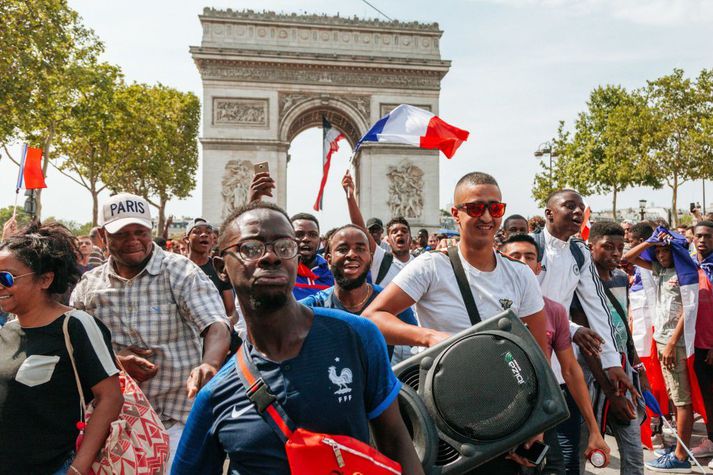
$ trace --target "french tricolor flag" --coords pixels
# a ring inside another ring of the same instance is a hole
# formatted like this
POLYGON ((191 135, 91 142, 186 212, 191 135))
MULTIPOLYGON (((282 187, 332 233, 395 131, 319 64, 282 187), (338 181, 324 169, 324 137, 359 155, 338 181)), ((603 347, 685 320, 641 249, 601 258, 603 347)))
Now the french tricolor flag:
POLYGON ((398 106, 374 124, 370 130, 359 140, 355 148, 355 154, 363 142, 369 142, 405 144, 428 149, 439 149, 450 159, 462 143, 468 139, 469 132, 450 125, 431 112, 409 105, 403 104, 398 106))
MULTIPOLYGON (((670 237, 665 241, 670 245, 683 305, 684 330, 683 335, 687 357, 688 377, 691 387, 693 409, 707 420, 700 387, 693 367, 697 320, 699 312, 699 288, 701 280, 707 280, 690 255, 685 237, 660 225, 646 242, 661 242, 659 236, 665 233, 670 237)), ((656 349, 656 344, 652 337, 653 330, 651 316, 654 311, 658 288, 656 281, 644 268, 641 272, 641 289, 638 293, 650 303, 648 316, 641 315, 637 312, 632 312, 632 334, 639 357, 644 364, 653 393, 662 408, 668 408, 668 398, 656 349)), ((642 252, 641 258, 650 262, 656 260, 654 249, 648 248, 642 252)), ((636 281, 632 289, 635 294, 639 288, 636 281)))

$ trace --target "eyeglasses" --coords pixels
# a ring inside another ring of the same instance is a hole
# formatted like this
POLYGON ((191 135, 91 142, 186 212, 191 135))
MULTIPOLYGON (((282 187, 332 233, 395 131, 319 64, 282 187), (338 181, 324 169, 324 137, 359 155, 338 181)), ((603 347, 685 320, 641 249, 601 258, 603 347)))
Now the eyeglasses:
POLYGON ((281 259, 292 259, 298 254, 298 243, 296 239, 289 237, 277 239, 271 242, 266 242, 254 239, 250 239, 228 246, 221 251, 221 255, 228 253, 228 249, 237 246, 237 250, 240 257, 246 261, 252 261, 260 259, 266 254, 268 246, 272 247, 274 254, 281 259))
POLYGON ((9 272, 5 271, 0 271, 0 284, 2 287, 9 288, 13 287, 15 280, 20 278, 34 274, 34 272, 31 272, 15 276, 9 272))
POLYGON ((505 213, 506 207, 506 203, 498 202, 482 203, 484 202, 472 202, 470 203, 464 203, 456 206, 456 209, 463 210, 472 218, 479 218, 484 214, 486 209, 488 210, 492 218, 501 218, 505 213))

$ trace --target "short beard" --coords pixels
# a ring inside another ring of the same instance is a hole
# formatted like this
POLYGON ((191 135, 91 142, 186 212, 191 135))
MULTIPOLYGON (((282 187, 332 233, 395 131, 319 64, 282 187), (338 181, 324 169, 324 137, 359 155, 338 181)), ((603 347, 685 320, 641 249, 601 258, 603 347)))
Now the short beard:
POLYGON ((366 281, 367 275, 370 269, 367 269, 361 274, 354 278, 350 279, 345 277, 343 271, 332 265, 330 269, 334 277, 336 285, 340 287, 345 290, 353 290, 362 286, 366 281))
POLYGON ((272 295, 256 295, 252 291, 249 298, 250 304, 255 311, 261 313, 270 313, 278 310, 285 306, 288 300, 288 295, 285 293, 280 293, 272 295))

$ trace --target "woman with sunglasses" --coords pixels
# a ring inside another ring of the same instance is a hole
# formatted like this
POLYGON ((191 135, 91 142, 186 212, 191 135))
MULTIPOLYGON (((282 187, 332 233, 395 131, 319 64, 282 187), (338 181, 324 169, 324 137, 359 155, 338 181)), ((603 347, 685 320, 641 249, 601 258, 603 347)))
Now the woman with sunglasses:
POLYGON ((0 328, 0 462, 0 474, 86 474, 107 437, 111 422, 118 417, 123 402, 108 329, 91 316, 61 304, 56 300, 80 279, 76 258, 76 241, 69 231, 59 224, 40 225, 33 223, 0 243, 0 309, 16 317, 0 328), (95 410, 85 429, 81 447, 75 452, 78 433, 77 422, 81 420, 79 396, 74 372, 65 341, 65 331, 71 343, 79 377, 88 402, 93 401, 95 410))

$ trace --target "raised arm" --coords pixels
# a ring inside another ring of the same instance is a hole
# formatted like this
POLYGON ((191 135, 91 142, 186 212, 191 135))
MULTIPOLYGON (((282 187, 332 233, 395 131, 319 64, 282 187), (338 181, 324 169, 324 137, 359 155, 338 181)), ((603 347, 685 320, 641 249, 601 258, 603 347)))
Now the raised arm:
POLYGON ((652 263, 648 261, 641 258, 640 255, 643 251, 649 248, 654 246, 663 244, 664 243, 648 242, 645 241, 637 245, 632 248, 622 256, 622 260, 626 261, 630 263, 646 269, 648 270, 652 270, 652 263))
POLYGON ((366 224, 357 202, 355 191, 356 189, 354 182, 349 170, 347 170, 342 180, 342 186, 346 194, 347 201, 350 218, 351 223, 362 228, 366 233, 369 242, 370 252, 373 256, 377 244, 366 228, 366 224))
POLYGON ((273 197, 272 190, 276 187, 274 179, 270 176, 269 172, 262 172, 254 175, 253 179, 249 188, 248 195, 248 202, 258 201, 264 196, 273 197))

